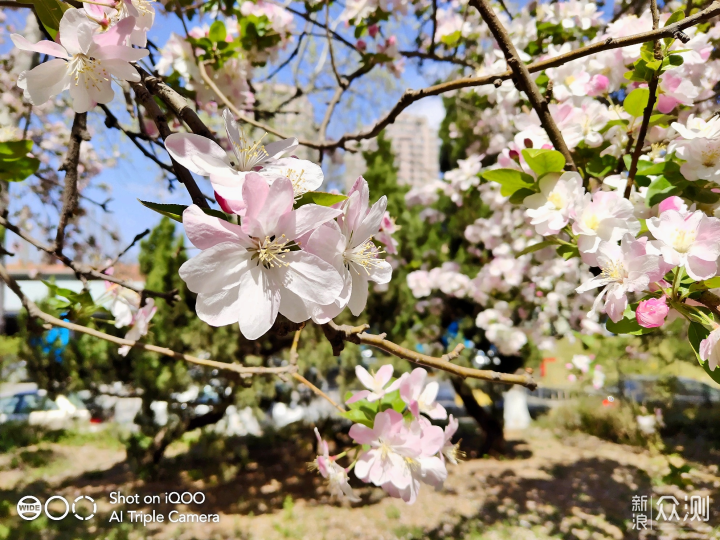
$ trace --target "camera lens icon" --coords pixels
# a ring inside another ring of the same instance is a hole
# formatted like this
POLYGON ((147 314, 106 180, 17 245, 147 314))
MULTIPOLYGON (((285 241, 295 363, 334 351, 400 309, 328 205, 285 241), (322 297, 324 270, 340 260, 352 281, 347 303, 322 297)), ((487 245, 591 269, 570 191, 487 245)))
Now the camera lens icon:
POLYGON ((43 506, 39 499, 33 496, 24 496, 17 504, 17 511, 19 516, 24 520, 30 521, 36 519, 42 513, 43 506))

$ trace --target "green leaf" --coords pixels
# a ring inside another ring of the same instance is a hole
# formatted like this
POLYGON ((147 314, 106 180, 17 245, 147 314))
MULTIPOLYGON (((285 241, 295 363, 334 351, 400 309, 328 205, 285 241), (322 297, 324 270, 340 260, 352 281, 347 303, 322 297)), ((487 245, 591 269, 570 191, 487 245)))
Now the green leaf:
POLYGON ((509 197, 521 189, 533 189, 535 185, 534 179, 530 175, 514 169, 494 169, 481 174, 486 180, 496 182, 501 185, 501 195, 509 197))
POLYGON ((17 0, 21 3, 34 5, 34 10, 46 30, 53 40, 55 39, 59 30, 59 24, 65 11, 71 7, 69 4, 55 0, 17 0))
POLYGON ((31 140, 20 140, 0 143, 0 180, 11 182, 21 181, 36 172, 41 162, 37 158, 27 156, 31 149, 33 144, 31 140))
POLYGON ((708 361, 704 361, 701 359, 699 350, 701 341, 705 339, 711 332, 698 322, 693 322, 689 324, 688 333, 688 339, 696 355, 698 362, 712 380, 719 384, 720 384, 720 367, 716 367, 714 370, 710 370, 708 361))
POLYGON ((366 416, 366 414, 360 409, 352 409, 340 414, 340 415, 354 423, 358 423, 366 426, 370 428, 373 428, 374 421, 366 416))
POLYGON ((686 182, 685 188, 683 192, 683 196, 691 200, 704 204, 713 204, 720 200, 720 194, 716 193, 709 188, 700 186, 698 182, 690 183, 686 182))
POLYGON ((556 244, 555 240, 547 240, 528 246, 517 254, 516 258, 545 248, 556 244))
POLYGON ((531 149, 522 149, 522 154, 529 167, 536 173, 538 178, 548 173, 555 172, 562 172, 564 168, 566 160, 562 154, 556 150, 544 149, 531 149))
POLYGON ((666 27, 676 23, 685 18, 685 14, 683 9, 674 12, 668 19, 664 25, 664 27, 666 27))
POLYGON ((653 126, 658 125, 665 127, 669 125, 671 120, 675 120, 676 117, 672 115, 662 114, 655 114, 650 116, 649 126, 653 126))
POLYGON ((623 103, 623 107, 631 116, 640 117, 643 115, 644 111, 648 104, 649 98, 649 89, 645 88, 637 88, 627 95, 623 103))
POLYGON ((318 192, 312 191, 303 194, 296 204, 297 207, 309 204, 316 204, 322 206, 332 206, 347 199, 347 196, 340 194, 335 194, 323 192, 318 192))
POLYGON ((610 172, 614 170, 617 165, 617 159, 609 154, 601 157, 597 156, 587 165, 586 170, 591 176, 598 178, 605 178, 610 172))
POLYGON ((450 34, 441 37, 441 42, 449 47, 454 47, 458 42, 462 36, 461 31, 458 30, 450 34))
POLYGON ((529 196, 535 194, 535 191, 527 188, 522 188, 517 191, 510 196, 509 200, 512 204, 516 204, 518 205, 523 204, 524 200, 529 196))
POLYGON ((622 319, 616 323, 609 319, 606 322, 606 330, 615 334, 623 334, 638 335, 647 334, 655 331, 655 328, 644 328, 637 322, 634 308, 635 308, 637 304, 633 304, 632 306, 627 306, 622 319))
POLYGON ((704 289, 710 289, 719 288, 720 286, 720 276, 712 278, 711 278, 704 281, 702 283, 704 289))
POLYGON ((667 60, 669 65, 674 66, 679 66, 683 64, 684 60, 682 56, 680 55, 670 55, 667 60))
POLYGON ((679 171, 679 167, 676 162, 669 161, 665 161, 658 163, 643 160, 638 162, 638 168, 637 173, 641 175, 660 175, 669 172, 675 172, 679 171))
POLYGON ((651 207, 661 202, 671 196, 676 195, 682 192, 682 188, 670 183, 665 176, 661 176, 652 182, 648 188, 648 191, 646 195, 646 206, 651 207))
POLYGON ((227 34, 225 25, 222 21, 216 20, 210 27, 208 35, 209 39, 214 42, 222 42, 226 40, 227 34))
MULTIPOLYGON (((149 208, 165 216, 178 222, 182 223, 182 215, 184 211, 188 206, 187 205, 173 204, 162 204, 139 200, 140 203, 149 208)), ((221 211, 207 208, 201 209, 208 215, 219 218, 225 221, 230 221, 228 215, 221 211)))
POLYGON ((568 260, 574 257, 580 257, 578 247, 574 246, 560 245, 557 249, 558 254, 564 258, 562 259, 568 260))

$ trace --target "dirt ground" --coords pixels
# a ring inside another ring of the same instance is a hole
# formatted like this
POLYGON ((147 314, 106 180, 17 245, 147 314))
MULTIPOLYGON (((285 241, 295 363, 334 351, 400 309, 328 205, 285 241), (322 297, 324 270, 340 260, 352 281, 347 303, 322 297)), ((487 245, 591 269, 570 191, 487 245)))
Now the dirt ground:
POLYGON ((498 539, 563 538, 584 539, 720 538, 720 482, 717 453, 708 453, 702 462, 671 458, 642 449, 610 443, 582 434, 561 435, 538 428, 507 434, 511 451, 506 459, 471 459, 451 468, 444 490, 423 489, 417 502, 411 506, 385 496, 378 488, 361 488, 362 503, 351 505, 330 500, 320 479, 302 464, 311 456, 311 440, 306 452, 290 447, 258 457, 251 452, 240 465, 211 464, 212 468, 193 469, 198 464, 178 450, 169 460, 168 471, 161 480, 144 482, 135 478, 126 466, 124 450, 118 446, 95 446, 91 442, 78 446, 47 443, 0 456, 0 539, 42 540, 100 538, 115 539, 284 539, 373 540, 439 538, 498 539), (97 514, 87 522, 75 519, 21 521, 14 506, 24 495, 36 495, 42 502, 56 493, 72 499, 85 494, 98 502, 97 514), (632 530, 632 497, 676 496, 680 522, 652 523, 653 530, 632 530), (143 497, 174 492, 203 492, 204 504, 143 504, 143 497), (682 521, 686 502, 691 495, 710 496, 709 522, 682 521), (171 510, 184 514, 217 514, 219 523, 167 523, 171 510), (164 515, 164 523, 129 523, 130 510, 164 515), (140 504, 111 504, 111 492, 140 496, 140 504), (124 522, 110 521, 114 512, 123 511, 124 522), (666 476, 676 466, 676 480, 666 476))

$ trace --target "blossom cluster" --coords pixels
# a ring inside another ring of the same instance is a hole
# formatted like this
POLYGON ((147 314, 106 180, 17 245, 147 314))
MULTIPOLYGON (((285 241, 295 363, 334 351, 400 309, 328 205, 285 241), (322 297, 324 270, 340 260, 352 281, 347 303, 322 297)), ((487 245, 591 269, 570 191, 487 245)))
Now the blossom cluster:
MULTIPOLYGON (((483 309, 475 322, 504 354, 518 354, 526 341, 518 331, 543 347, 543 336, 554 338, 576 332, 645 334, 663 326, 673 313, 691 320, 689 337, 701 363, 711 374, 720 359, 718 323, 710 310, 698 303, 700 292, 720 286, 718 277, 720 184, 720 122, 709 113, 720 76, 720 64, 713 52, 720 35, 719 23, 687 28, 680 39, 666 39, 657 52, 648 44, 609 49, 532 75, 549 100, 549 110, 580 172, 564 172, 565 158, 555 150, 535 111, 525 106, 524 96, 512 80, 462 91, 461 99, 477 107, 477 113, 460 117, 448 126, 449 138, 466 136, 470 141, 465 158, 441 180, 412 189, 405 200, 427 207, 420 211, 435 221, 447 219, 434 208, 440 192, 459 205, 478 196, 482 202, 481 215, 465 229, 466 251, 482 262, 479 271, 472 264, 449 262, 409 274, 408 283, 422 311, 432 293, 474 299, 483 309), (650 76, 658 77, 657 96, 640 157, 632 156, 648 101, 650 76)), ((547 60, 586 45, 652 30, 651 14, 623 15, 605 25, 594 2, 574 1, 525 7, 505 25, 524 62, 547 60)), ((443 13, 440 39, 452 48, 451 34, 469 39, 489 35, 476 19, 443 13)), ((476 40, 482 63, 477 75, 501 74, 508 68, 503 54, 494 40, 476 40)), ((669 3, 660 17, 660 25, 675 23, 684 17, 682 6, 669 3)))
MULTIPOLYGON (((14 45, 21 50, 53 56, 54 60, 47 61, 30 70, 21 72, 16 83, 24 92, 25 98, 34 105, 41 105, 65 90, 69 90, 73 103, 73 110, 78 113, 86 112, 99 103, 103 104, 111 102, 115 96, 111 83, 113 78, 119 81, 140 82, 140 75, 131 64, 149 55, 147 49, 135 49, 131 45, 144 41, 148 29, 147 20, 136 18, 133 13, 138 14, 138 9, 128 0, 126 8, 120 9, 95 5, 90 10, 70 8, 65 11, 59 25, 58 42, 44 40, 34 44, 19 34, 11 34, 14 45), (98 21, 100 13, 105 17, 98 21)), ((120 1, 118 7, 126 4, 120 1)))
MULTIPOLYGON (((114 318, 114 324, 116 328, 130 327, 125 336, 127 340, 137 341, 148 333, 150 322, 156 313, 157 308, 152 298, 146 298, 144 303, 141 307, 141 296, 136 292, 114 283, 106 281, 106 292, 96 301, 97 305, 102 306, 110 312, 114 318)), ((126 356, 130 350, 130 346, 121 346, 118 351, 122 356, 126 356)))
POLYGON ((384 365, 375 373, 370 373, 362 366, 356 366, 357 379, 367 388, 351 395, 347 401, 350 409, 344 416, 356 422, 350 429, 349 434, 357 446, 355 450, 356 460, 345 469, 336 462, 353 450, 334 456, 329 456, 327 444, 316 431, 320 453, 313 464, 328 481, 332 494, 345 495, 351 502, 360 500, 350 487, 348 472, 353 469, 357 478, 363 482, 380 487, 392 497, 400 498, 410 504, 415 502, 422 483, 440 490, 447 477, 446 461, 456 465, 462 454, 452 440, 460 423, 435 400, 440 386, 435 380, 426 384, 427 371, 420 367, 394 380, 392 365, 384 365), (444 429, 431 423, 430 419, 448 421, 444 429))
POLYGON ((326 323, 348 307, 356 317, 365 309, 369 280, 382 285, 389 282, 393 269, 381 256, 383 252, 372 240, 386 221, 387 198, 383 196, 371 206, 368 184, 360 176, 345 197, 314 192, 324 181, 322 169, 315 163, 293 157, 281 157, 297 147, 297 139, 288 139, 265 145, 248 139, 229 111, 223 113, 231 151, 227 152, 211 139, 192 134, 172 134, 165 142, 168 151, 174 159, 198 175, 209 177, 217 199, 225 213, 207 212, 193 204, 183 212, 183 222, 189 241, 202 252, 182 265, 180 275, 190 290, 198 294, 196 308, 199 318, 215 327, 237 323, 246 339, 258 339, 271 328, 279 313, 296 323, 312 320, 320 324, 326 323))

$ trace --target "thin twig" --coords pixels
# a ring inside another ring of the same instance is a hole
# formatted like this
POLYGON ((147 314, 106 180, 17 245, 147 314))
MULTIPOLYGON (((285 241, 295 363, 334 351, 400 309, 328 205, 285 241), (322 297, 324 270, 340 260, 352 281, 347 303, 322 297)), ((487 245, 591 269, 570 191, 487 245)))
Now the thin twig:
POLYGON ((136 235, 130 244, 108 264, 103 269, 99 271, 104 274, 107 270, 115 265, 123 255, 125 255, 135 244, 146 236, 151 233, 150 229, 146 229, 146 230, 136 235))
POLYGON ((297 372, 292 373, 292 377, 303 384, 309 388, 317 395, 324 398, 336 408, 340 412, 344 414, 345 410, 335 402, 328 395, 297 372))
POLYGON ((348 81, 341 76, 338 72, 333 49, 332 42, 330 24, 330 13, 329 8, 330 4, 330 0, 325 0, 325 5, 326 21, 325 25, 328 48, 332 70, 340 88, 344 89, 349 85, 348 81))
MULTIPOLYGON (((659 80, 660 71, 657 69, 648 85, 649 94, 648 101, 643 113, 643 117, 641 126, 633 153, 627 181, 623 197, 629 200, 637 171, 639 159, 643 151, 646 136, 649 128, 649 124, 656 101, 656 97, 659 80)), ((651 10, 653 22, 653 29, 657 29, 659 25, 659 15, 656 0, 651 0, 651 10)), ((662 60, 662 51, 659 39, 654 41, 654 55, 656 60, 662 60)))
POLYGON ((57 258, 63 264, 72 270, 83 279, 89 278, 100 279, 111 282, 138 293, 149 297, 162 298, 171 304, 179 299, 176 290, 165 292, 155 291, 138 287, 128 282, 113 276, 105 274, 89 266, 73 260, 63 254, 58 255, 55 251, 53 246, 47 245, 30 235, 26 232, 10 222, 4 217, 0 215, 0 225, 18 236, 38 249, 57 258))
POLYGON ((549 110, 548 102, 540 92, 535 82, 530 75, 527 65, 522 61, 509 35, 488 0, 470 0, 470 4, 477 9, 488 26, 503 53, 508 64, 511 68, 537 114, 543 127, 556 150, 562 153, 566 161, 566 168, 576 171, 572 155, 562 135, 549 110))
POLYGON ((65 230, 70 220, 76 212, 78 204, 78 171, 81 146, 82 142, 90 140, 90 136, 87 130, 87 113, 76 113, 74 118, 66 156, 59 170, 65 172, 63 196, 63 204, 59 219, 54 250, 60 256, 64 248, 65 230))
MULTIPOLYGON (((118 129, 124 133, 138 149, 142 152, 144 156, 156 163, 160 168, 174 175, 175 171, 173 167, 163 162, 150 152, 138 139, 151 141, 153 140, 140 133, 136 133, 126 129, 120 124, 116 116, 111 112, 107 106, 100 104, 100 106, 106 115, 106 119, 105 123, 106 127, 118 129)), ((140 121, 140 125, 143 126, 142 121, 140 121)))
MULTIPOLYGON (((346 149, 349 142, 369 139, 376 136, 388 125, 394 122, 401 112, 417 101, 429 96, 439 95, 451 91, 497 83, 511 78, 513 73, 510 69, 502 73, 473 77, 462 78, 416 90, 406 90, 389 112, 370 127, 354 133, 346 134, 333 141, 305 144, 310 141, 299 141, 303 145, 322 150, 338 148, 346 149)), ((526 66, 530 73, 536 73, 552 67, 558 67, 575 60, 603 51, 630 46, 666 37, 687 38, 681 31, 720 14, 720 1, 716 1, 707 8, 671 25, 658 29, 622 38, 610 38, 555 57, 530 64, 526 66)), ((151 93, 157 96, 180 118, 188 125, 193 132, 215 140, 213 134, 190 107, 184 98, 160 79, 139 68, 142 77, 151 93)), ((321 27, 323 26, 310 18, 304 17, 321 27)), ((286 8, 299 15, 302 13, 286 8)), ((355 49, 348 41, 349 46, 355 49)))
POLYGON ((0 263, 0 277, 19 298, 31 317, 38 318, 53 326, 66 328, 73 331, 86 334, 122 346, 128 346, 132 348, 138 348, 195 364, 235 372, 242 375, 275 374, 294 373, 297 367, 289 365, 282 367, 251 367, 200 358, 166 348, 113 336, 97 330, 59 319, 43 311, 25 295, 18 284, 9 274, 4 266, 0 263))
POLYGON ((368 325, 354 327, 345 325, 338 325, 331 321, 321 326, 333 348, 333 353, 337 355, 342 351, 345 341, 353 343, 373 346, 399 358, 407 360, 416 364, 445 371, 466 378, 471 378, 512 385, 521 385, 533 390, 538 386, 530 374, 518 375, 495 372, 490 370, 481 370, 459 366, 449 361, 457 357, 464 347, 460 344, 450 353, 440 358, 429 356, 403 347, 385 339, 385 335, 374 335, 366 333, 368 325))
POLYGON ((289 354, 290 364, 297 364, 298 358, 298 354, 297 350, 298 348, 300 335, 302 330, 304 326, 304 323, 302 323, 301 327, 296 330, 294 336, 292 344, 290 350, 289 354))

